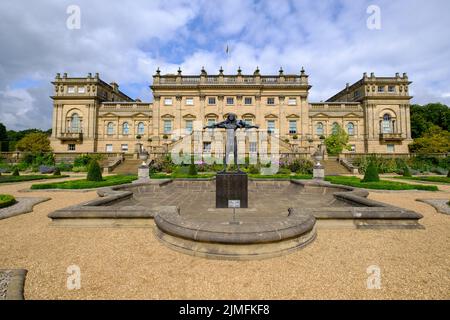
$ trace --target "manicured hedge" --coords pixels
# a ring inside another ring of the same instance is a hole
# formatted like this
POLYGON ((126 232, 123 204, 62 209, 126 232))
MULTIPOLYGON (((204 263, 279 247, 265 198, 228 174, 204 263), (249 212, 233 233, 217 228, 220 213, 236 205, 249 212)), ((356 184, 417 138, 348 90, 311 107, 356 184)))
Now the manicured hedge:
POLYGON ((16 202, 15 198, 11 195, 8 195, 0 194, 0 208, 5 208, 10 206, 16 203, 16 202))
POLYGON ((106 177, 101 181, 89 181, 85 179, 60 182, 55 183, 35 184, 31 186, 31 189, 89 189, 110 186, 130 183, 138 178, 134 176, 115 175, 117 176, 110 176, 106 177))
POLYGON ((336 184, 346 185, 361 188, 371 189, 386 190, 417 190, 434 191, 438 191, 438 187, 433 185, 418 185, 391 181, 381 180, 377 182, 362 182, 358 177, 350 176, 328 176, 324 179, 330 182, 336 184))
POLYGON ((2 183, 6 183, 23 182, 37 180, 52 179, 56 179, 68 177, 70 176, 66 175, 57 176, 49 175, 27 175, 17 176, 7 175, 3 175, 1 176, 0 177, 0 184, 2 183))

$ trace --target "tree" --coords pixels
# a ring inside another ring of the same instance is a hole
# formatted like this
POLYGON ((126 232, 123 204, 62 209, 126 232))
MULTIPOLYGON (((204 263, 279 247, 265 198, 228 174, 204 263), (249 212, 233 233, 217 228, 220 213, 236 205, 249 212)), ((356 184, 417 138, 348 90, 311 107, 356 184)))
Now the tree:
POLYGON ((439 103, 430 103, 426 105, 411 105, 410 109, 411 119, 411 132, 413 138, 419 138, 426 132, 428 128, 434 125, 438 126, 444 130, 450 131, 450 108, 446 105, 439 103))
POLYGON ((424 154, 429 153, 446 153, 450 152, 450 132, 442 129, 438 126, 431 126, 420 138, 416 138, 413 143, 409 145, 410 151, 414 153, 420 153, 424 154))
POLYGON ((347 133, 345 131, 340 125, 336 125, 333 129, 333 132, 330 136, 325 139, 325 146, 326 144, 328 154, 332 155, 336 155, 341 153, 344 149, 349 149, 349 146, 347 146, 348 140, 349 142, 349 137, 347 133))
POLYGON ((48 152, 52 151, 48 137, 45 133, 39 132, 30 133, 25 136, 18 142, 16 146, 17 150, 26 152, 37 153, 41 153, 48 152))
POLYGON ((92 160, 88 166, 87 182, 88 181, 103 181, 102 174, 100 166, 96 160, 92 160))
POLYGON ((0 151, 5 152, 9 151, 9 146, 7 132, 6 128, 1 122, 0 124, 0 151))

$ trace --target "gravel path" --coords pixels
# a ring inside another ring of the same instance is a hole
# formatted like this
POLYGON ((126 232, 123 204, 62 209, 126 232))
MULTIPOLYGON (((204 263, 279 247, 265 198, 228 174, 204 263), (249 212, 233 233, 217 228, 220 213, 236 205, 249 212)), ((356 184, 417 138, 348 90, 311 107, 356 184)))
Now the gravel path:
MULTIPOLYGON (((421 221, 426 230, 318 230, 318 237, 314 243, 299 251, 283 257, 258 261, 227 261, 207 260, 177 253, 160 244, 149 229, 129 229, 63 228, 49 227, 48 213, 56 209, 96 198, 96 192, 78 193, 67 192, 28 194, 53 198, 52 200, 36 205, 32 213, 0 221, 0 268, 24 268, 28 270, 25 292, 25 299, 275 299, 450 299, 450 217, 438 213, 429 205, 414 200, 418 198, 444 199, 449 197, 450 192, 431 192, 371 193, 369 198, 420 212, 425 216, 421 221), (81 273, 81 290, 68 290, 66 285, 68 275, 67 268, 72 265, 80 266, 81 273), (381 289, 367 290, 367 267, 377 265, 381 271, 381 289)), ((17 191, 27 186, 21 185, 0 186, 0 192, 21 196, 17 191)))
POLYGON ((5 300, 7 295, 8 286, 10 282, 11 279, 10 272, 6 271, 2 272, 0 272, 0 300, 5 300))

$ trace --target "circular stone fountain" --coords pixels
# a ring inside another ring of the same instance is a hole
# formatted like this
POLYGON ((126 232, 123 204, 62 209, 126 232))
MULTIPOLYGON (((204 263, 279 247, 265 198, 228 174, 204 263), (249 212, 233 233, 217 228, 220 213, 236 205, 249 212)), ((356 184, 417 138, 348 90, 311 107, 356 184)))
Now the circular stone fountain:
POLYGON ((212 221, 186 218, 177 211, 166 211, 155 216, 155 222, 158 228, 156 232, 157 237, 164 243, 174 249, 182 252, 198 256, 225 259, 238 259, 267 258, 282 255, 306 245, 316 237, 315 220, 314 216, 301 214, 294 211, 287 212, 285 217, 280 213, 278 218, 254 219, 246 219, 237 223, 230 222, 225 220, 212 219, 212 221))

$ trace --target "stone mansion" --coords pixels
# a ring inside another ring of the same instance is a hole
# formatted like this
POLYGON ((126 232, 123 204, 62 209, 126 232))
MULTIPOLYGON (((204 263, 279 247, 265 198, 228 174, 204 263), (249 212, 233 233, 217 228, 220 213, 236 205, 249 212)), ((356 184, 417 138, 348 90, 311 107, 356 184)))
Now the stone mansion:
MULTIPOLYGON (((252 75, 244 75, 239 67, 236 75, 225 75, 221 67, 218 74, 210 75, 202 68, 200 75, 183 75, 181 69, 175 74, 162 75, 159 68, 153 78, 151 88, 154 99, 151 103, 131 98, 119 90, 118 84, 102 82, 98 74, 80 78, 57 74, 54 81, 52 137, 51 142, 54 151, 80 153, 90 152, 133 153, 137 144, 141 144, 148 151, 167 151, 181 138, 173 132, 180 132, 186 136, 208 124, 224 120, 229 112, 237 114, 239 118, 273 132, 277 134, 285 151, 311 153, 320 142, 320 137, 329 136, 339 124, 348 134, 351 150, 344 152, 369 153, 408 153, 408 146, 411 140, 409 80, 405 72, 391 77, 378 77, 364 73, 362 79, 351 85, 347 84, 344 89, 323 103, 308 102, 308 94, 311 87, 308 81, 308 76, 302 68, 299 74, 285 74, 281 68, 278 75, 262 75, 257 67, 252 75)), ((204 142, 207 149, 209 142, 204 142)))

